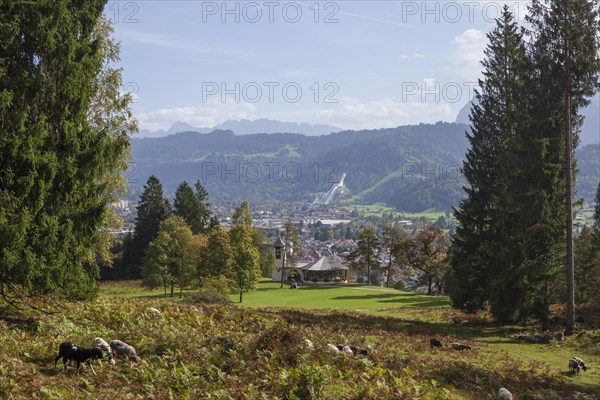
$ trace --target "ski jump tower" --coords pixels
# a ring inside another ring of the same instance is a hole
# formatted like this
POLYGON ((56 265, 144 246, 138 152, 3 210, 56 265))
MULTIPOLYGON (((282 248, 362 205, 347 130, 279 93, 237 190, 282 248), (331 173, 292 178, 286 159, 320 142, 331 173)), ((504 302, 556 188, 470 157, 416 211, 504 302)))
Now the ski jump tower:
POLYGON ((341 177, 338 183, 334 184, 329 191, 324 194, 321 198, 317 198, 313 204, 319 205, 320 204, 326 205, 330 203, 334 199, 336 194, 342 190, 344 185, 344 180, 346 176, 346 173, 342 173, 341 177))

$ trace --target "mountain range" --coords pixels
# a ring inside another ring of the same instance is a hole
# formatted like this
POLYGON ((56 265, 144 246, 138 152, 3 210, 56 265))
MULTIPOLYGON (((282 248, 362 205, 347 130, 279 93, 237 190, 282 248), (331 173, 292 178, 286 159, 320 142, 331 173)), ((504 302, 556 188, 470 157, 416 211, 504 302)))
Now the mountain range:
POLYGON ((266 119, 261 119, 253 120, 244 119, 240 120, 228 120, 209 128, 195 127, 184 122, 177 122, 171 126, 168 130, 161 130, 151 131, 143 128, 136 137, 141 138, 151 138, 162 137, 182 132, 188 132, 209 133, 216 130, 230 130, 234 132, 238 135, 242 135, 260 133, 300 133, 308 136, 325 135, 334 132, 338 132, 343 130, 337 127, 321 124, 315 124, 288 122, 266 119))

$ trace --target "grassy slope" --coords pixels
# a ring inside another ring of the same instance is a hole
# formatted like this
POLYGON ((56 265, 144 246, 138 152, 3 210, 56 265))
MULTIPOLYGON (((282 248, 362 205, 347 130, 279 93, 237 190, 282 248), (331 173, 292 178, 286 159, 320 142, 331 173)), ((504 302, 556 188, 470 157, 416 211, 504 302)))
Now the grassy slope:
POLYGON ((494 399, 499 386, 509 387, 521 399, 590 399, 599 397, 576 395, 576 391, 593 391, 599 396, 600 334, 571 338, 558 345, 522 345, 507 337, 513 331, 488 324, 484 316, 466 316, 445 306, 447 299, 411 295, 383 289, 347 287, 302 287, 297 290, 279 289, 277 283, 263 282, 255 293, 244 294, 244 306, 209 306, 156 297, 160 292, 144 292, 129 284, 104 285, 99 300, 89 303, 71 303, 58 315, 32 318, 12 317, 0 309, 0 359, 0 398, 30 399, 85 398, 124 398, 124 387, 129 398, 200 398, 247 399, 312 398, 335 399, 494 399), (119 362, 115 369, 96 365, 97 377, 86 368, 78 378, 71 369, 65 373, 51 367, 59 342, 69 340, 78 344, 89 344, 97 335, 109 340, 118 338, 134 345, 143 360, 138 364, 119 362), (332 357, 324 351, 327 343, 344 343, 373 348, 369 357, 332 357), (429 337, 437 337, 445 344, 458 340, 472 344, 473 351, 456 352, 447 348, 431 351, 428 346, 429 337), (566 362, 574 353, 582 356, 592 368, 575 377, 566 373, 566 362), (145 310, 151 305, 164 313, 158 318, 145 310), (315 343, 313 351, 304 347, 304 337, 315 343), (331 309, 316 309, 322 303, 331 309), (273 307, 283 304, 294 308, 273 307))

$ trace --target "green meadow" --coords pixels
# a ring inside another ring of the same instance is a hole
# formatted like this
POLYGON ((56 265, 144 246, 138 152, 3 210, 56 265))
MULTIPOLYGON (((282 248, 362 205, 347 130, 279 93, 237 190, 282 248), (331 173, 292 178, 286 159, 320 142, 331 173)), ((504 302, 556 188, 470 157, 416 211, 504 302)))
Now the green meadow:
POLYGON ((422 217, 429 219, 429 221, 433 223, 441 216, 446 216, 445 212, 434 209, 430 209, 415 213, 394 211, 393 207, 386 206, 382 204, 373 204, 369 205, 352 205, 341 207, 348 211, 352 211, 356 210, 363 213, 365 217, 374 216, 380 217, 384 214, 392 213, 397 220, 398 218, 415 219, 422 217))

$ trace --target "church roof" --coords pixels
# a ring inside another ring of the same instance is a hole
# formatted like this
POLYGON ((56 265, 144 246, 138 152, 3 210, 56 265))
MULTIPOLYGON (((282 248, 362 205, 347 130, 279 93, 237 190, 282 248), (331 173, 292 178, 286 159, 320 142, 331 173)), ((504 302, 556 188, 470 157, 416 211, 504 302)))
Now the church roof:
POLYGON ((273 239, 273 246, 276 247, 285 247, 285 243, 280 239, 282 238, 277 237, 273 239))
POLYGON ((312 263, 307 264, 302 268, 303 270, 318 271, 345 270, 349 270, 349 267, 345 266, 332 257, 321 257, 320 259, 312 263))

